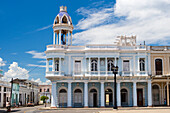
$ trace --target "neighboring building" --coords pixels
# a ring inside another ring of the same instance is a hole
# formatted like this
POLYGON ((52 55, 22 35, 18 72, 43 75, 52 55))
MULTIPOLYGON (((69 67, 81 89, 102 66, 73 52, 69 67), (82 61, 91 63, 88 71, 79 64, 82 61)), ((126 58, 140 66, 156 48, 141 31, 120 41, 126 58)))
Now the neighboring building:
POLYGON ((9 82, 1 81, 0 82, 0 107, 7 107, 5 106, 9 103, 10 99, 10 95, 11 87, 9 82))
POLYGON ((129 37, 123 36, 118 37, 118 42, 115 44, 93 44, 82 46, 72 46, 72 35, 73 27, 71 18, 67 12, 67 7, 60 7, 60 13, 56 17, 54 21, 53 27, 54 33, 53 41, 53 45, 48 45, 45 53, 47 58, 46 75, 47 79, 51 80, 52 84, 52 94, 51 107, 106 107, 114 105, 114 83, 113 66, 119 66, 119 72, 117 75, 117 102, 118 106, 152 106, 152 94, 151 77, 148 75, 151 75, 150 60, 150 48, 145 45, 136 45, 136 36, 129 37), (52 68, 48 68, 51 66, 48 66, 52 64, 52 68))
POLYGON ((3 70, 0 69, 0 77, 4 76, 3 75, 3 70))
POLYGON ((51 103, 51 85, 39 85, 39 100, 42 104, 43 102, 40 100, 41 96, 46 96, 50 99, 47 100, 47 103, 51 103))
POLYGON ((151 62, 152 78, 152 97, 153 105, 165 105, 169 106, 170 104, 170 86, 169 81, 170 83, 170 46, 151 46, 150 52, 151 54, 151 62))
POLYGON ((20 88, 19 89, 19 99, 20 105, 26 106, 28 103, 32 103, 33 105, 37 105, 39 101, 38 97, 38 93, 39 89, 38 83, 28 80, 25 80, 19 83, 20 88))
POLYGON ((20 80, 18 79, 14 79, 16 80, 13 80, 12 92, 12 96, 11 105, 14 106, 19 106, 19 84, 20 80))

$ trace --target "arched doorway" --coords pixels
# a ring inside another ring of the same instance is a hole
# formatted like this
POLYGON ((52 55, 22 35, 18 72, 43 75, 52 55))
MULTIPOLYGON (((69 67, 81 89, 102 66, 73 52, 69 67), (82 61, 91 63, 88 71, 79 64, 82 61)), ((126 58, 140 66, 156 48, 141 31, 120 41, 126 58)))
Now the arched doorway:
MULTIPOLYGON (((167 84, 165 87, 165 97, 164 104, 167 105, 167 84), (166 101, 165 102, 165 100, 166 100, 166 101)), ((170 84, 169 86, 169 104, 170 102, 170 84)))
POLYGON ((82 95, 83 97, 82 90, 78 89, 77 88, 74 92, 74 107, 82 107, 83 103, 82 105, 83 101, 82 99, 83 99, 82 95))
POLYGON ((128 93, 127 89, 121 89, 121 106, 128 106, 128 93))
POLYGON ((163 74, 162 71, 162 59, 156 59, 155 62, 155 67, 156 75, 162 75, 163 74))
POLYGON ((98 105, 98 94, 96 89, 91 89, 89 95, 89 106, 92 107, 97 107, 98 105))
POLYGON ((67 91, 65 89, 61 89, 59 92, 59 107, 67 107, 67 91))
POLYGON ((160 105, 160 94, 159 91, 160 93, 159 86, 157 85, 153 85, 152 88, 152 95, 153 105, 160 105))
POLYGON ((113 106, 113 94, 112 90, 108 88, 108 89, 105 90, 105 105, 106 107, 110 107, 113 106))

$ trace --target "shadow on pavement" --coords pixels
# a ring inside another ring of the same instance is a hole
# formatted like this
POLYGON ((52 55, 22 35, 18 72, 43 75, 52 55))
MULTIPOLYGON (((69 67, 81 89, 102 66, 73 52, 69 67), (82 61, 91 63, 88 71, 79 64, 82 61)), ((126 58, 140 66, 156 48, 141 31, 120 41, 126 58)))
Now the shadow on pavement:
POLYGON ((170 109, 170 107, 136 107, 138 108, 133 107, 129 108, 131 107, 127 108, 124 108, 122 107, 117 110, 150 110, 163 109, 170 109))
MULTIPOLYGON (((0 110, 0 113, 10 113, 6 111, 8 110, 0 110)), ((17 112, 21 110, 19 110, 13 110, 10 112, 17 112)))

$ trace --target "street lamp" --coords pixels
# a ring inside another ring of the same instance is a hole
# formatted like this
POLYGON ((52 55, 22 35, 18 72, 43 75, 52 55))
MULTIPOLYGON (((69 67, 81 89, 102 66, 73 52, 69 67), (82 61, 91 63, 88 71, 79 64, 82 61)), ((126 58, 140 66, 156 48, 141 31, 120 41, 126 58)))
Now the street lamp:
POLYGON ((117 109, 117 89, 116 78, 116 74, 118 74, 118 66, 113 66, 113 70, 114 78, 114 105, 113 109, 117 109))

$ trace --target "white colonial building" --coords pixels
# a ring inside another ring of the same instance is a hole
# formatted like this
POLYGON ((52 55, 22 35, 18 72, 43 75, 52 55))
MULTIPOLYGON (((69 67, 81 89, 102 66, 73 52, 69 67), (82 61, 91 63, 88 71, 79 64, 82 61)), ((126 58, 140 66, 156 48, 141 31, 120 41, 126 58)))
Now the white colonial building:
POLYGON ((125 36, 121 36, 117 37, 117 42, 112 44, 105 44, 99 45, 93 44, 82 46, 76 46, 72 45, 72 35, 73 27, 71 18, 67 12, 67 8, 62 6, 59 13, 56 17, 54 21, 53 28, 54 33, 53 40, 53 45, 48 45, 46 51, 46 78, 52 81, 52 92, 51 107, 105 107, 114 106, 114 83, 113 66, 119 66, 119 71, 117 75, 117 102, 118 106, 152 106, 152 102, 151 77, 148 75, 151 75, 150 58, 149 47, 145 45, 136 45, 136 36, 127 37, 125 36))

